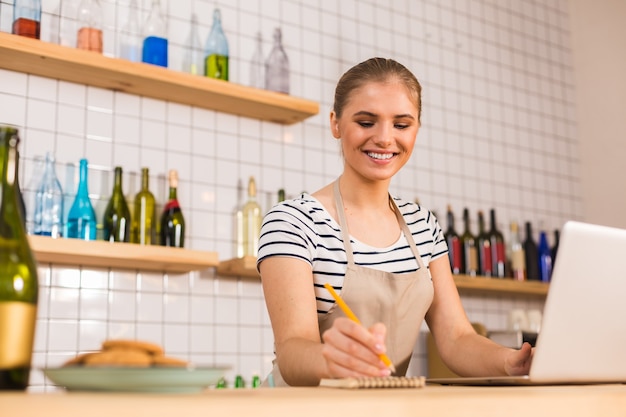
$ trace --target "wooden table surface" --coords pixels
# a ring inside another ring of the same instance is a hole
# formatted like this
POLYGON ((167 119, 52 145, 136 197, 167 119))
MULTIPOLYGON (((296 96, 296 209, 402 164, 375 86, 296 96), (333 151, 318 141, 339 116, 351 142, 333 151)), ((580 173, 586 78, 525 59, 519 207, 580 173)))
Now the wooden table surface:
POLYGON ((524 387, 459 387, 431 385, 418 389, 389 389, 351 390, 327 388, 274 388, 206 390, 200 393, 184 394, 69 392, 40 393, 0 392, 0 416, 41 417, 134 417, 139 415, 149 417, 171 416, 180 417, 191 417, 244 416, 248 417, 279 416, 315 417, 330 416, 394 416, 525 416, 626 416, 626 384, 609 385, 524 387))

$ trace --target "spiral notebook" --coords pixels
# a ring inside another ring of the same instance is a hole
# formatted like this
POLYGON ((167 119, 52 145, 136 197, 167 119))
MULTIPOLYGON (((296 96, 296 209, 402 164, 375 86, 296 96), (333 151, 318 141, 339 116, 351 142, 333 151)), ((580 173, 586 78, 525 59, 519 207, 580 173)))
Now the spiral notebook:
POLYGON ((623 320, 626 314, 626 230, 571 221, 564 225, 543 314, 543 320, 537 340, 529 375, 517 377, 465 378, 437 378, 427 379, 427 383, 466 385, 537 385, 562 384, 626 383, 626 361, 623 356, 626 351, 626 326, 623 320))
POLYGON ((387 388, 422 388, 425 384, 425 377, 421 376, 417 377, 400 377, 391 376, 387 377, 355 377, 331 379, 322 379, 319 387, 344 388, 350 389, 387 388))

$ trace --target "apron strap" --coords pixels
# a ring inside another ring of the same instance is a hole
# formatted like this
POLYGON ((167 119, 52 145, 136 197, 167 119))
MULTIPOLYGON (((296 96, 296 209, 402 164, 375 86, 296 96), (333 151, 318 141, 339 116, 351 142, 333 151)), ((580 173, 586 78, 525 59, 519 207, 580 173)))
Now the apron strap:
MULTIPOLYGON (((341 229, 341 233, 347 258, 348 266, 355 265, 353 252, 346 220, 344 207, 339 188, 339 178, 333 183, 333 192, 336 204, 337 214, 341 229)), ((393 198, 389 195, 389 200, 393 205, 393 209, 397 220, 401 228, 409 246, 420 268, 425 268, 420 254, 411 232, 398 207, 393 198)))

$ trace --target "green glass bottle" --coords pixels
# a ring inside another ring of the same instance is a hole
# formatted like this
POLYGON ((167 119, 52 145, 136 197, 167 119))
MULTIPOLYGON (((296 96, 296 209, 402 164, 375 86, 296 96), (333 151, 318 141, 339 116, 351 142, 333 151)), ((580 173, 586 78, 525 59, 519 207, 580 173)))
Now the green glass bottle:
POLYGON ((16 187, 18 174, 17 169, 17 147, 19 140, 17 128, 8 126, 0 126, 0 390, 24 390, 28 387, 35 330, 38 289, 37 268, 33 254, 30 248, 20 211, 16 187))
POLYGON ((229 45, 222 27, 221 18, 221 13, 219 9, 215 9, 213 13, 213 24, 205 45, 205 64, 204 75, 208 77, 228 81, 229 79, 229 45))
POLYGON ((176 170, 169 170, 169 198, 162 212, 160 224, 160 242, 162 246, 184 247, 185 227, 185 221, 177 198, 178 174, 176 170))
POLYGON ((156 223, 155 198, 149 189, 149 169, 144 167, 142 170, 142 183, 140 191, 136 195, 134 201, 134 212, 132 217, 131 238, 131 242, 146 245, 156 244, 156 223))
POLYGON ((104 213, 103 222, 104 240, 115 242, 130 242, 130 230, 131 218, 129 208, 122 190, 122 168, 118 166, 115 169, 115 175, 113 191, 104 213))

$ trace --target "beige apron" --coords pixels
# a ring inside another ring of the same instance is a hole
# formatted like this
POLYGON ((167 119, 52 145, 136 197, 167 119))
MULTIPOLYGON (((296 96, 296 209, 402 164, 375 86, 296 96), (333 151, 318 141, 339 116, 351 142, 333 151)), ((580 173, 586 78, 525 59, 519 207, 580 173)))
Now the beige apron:
MULTIPOLYGON (((432 302, 434 291, 429 271, 424 265, 412 235, 394 200, 390 198, 399 224, 419 266, 418 270, 412 273, 397 274, 364 267, 355 264, 342 199, 339 191, 338 180, 334 185, 334 196, 348 263, 343 285, 341 296, 366 328, 378 322, 384 323, 387 329, 386 347, 388 356, 396 367, 396 375, 405 375, 408 367, 412 352, 417 341, 423 319, 432 302)), ((346 317, 336 303, 319 322, 320 335, 330 328, 337 317, 346 317)), ((286 386, 286 385, 275 362, 271 377, 275 386, 286 386)))

